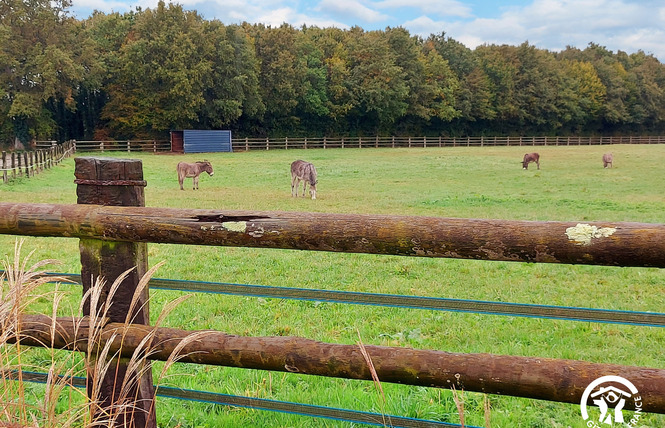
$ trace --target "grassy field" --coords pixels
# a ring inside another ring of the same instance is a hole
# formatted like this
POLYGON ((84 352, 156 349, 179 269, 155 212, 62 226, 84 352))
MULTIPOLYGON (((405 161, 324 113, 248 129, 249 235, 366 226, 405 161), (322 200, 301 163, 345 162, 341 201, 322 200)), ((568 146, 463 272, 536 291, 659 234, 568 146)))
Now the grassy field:
MULTIPOLYGON (((215 167, 215 176, 202 175, 199 192, 191 191, 191 180, 185 182, 185 191, 179 191, 175 169, 177 162, 199 160, 203 156, 130 154, 144 162, 147 206, 222 209, 274 210, 536 220, 630 221, 665 224, 665 146, 620 146, 538 147, 542 169, 521 170, 521 157, 531 147, 411 149, 359 149, 251 152, 204 155, 215 167), (289 163, 299 158, 315 163, 319 176, 317 200, 290 197, 289 163), (611 150, 614 154, 614 169, 602 169, 601 153, 611 150)), ((156 277, 167 278, 517 302, 663 312, 665 307, 665 271, 656 269, 558 265, 415 258, 353 254, 149 244, 150 265, 165 260, 156 277)), ((373 344, 433 349, 454 352, 477 352, 572 359, 665 368, 664 329, 429 311, 202 294, 194 295, 171 314, 165 325, 189 329, 214 329, 241 335, 296 335, 329 342, 373 344)), ((459 423, 460 417, 450 391, 384 384, 385 402, 372 383, 288 374, 181 364, 171 369, 170 386, 362 410, 459 423)), ((291 415, 159 399, 158 416, 160 427, 291 426, 351 426, 343 422, 316 420, 291 415)), ((579 406, 491 395, 491 427, 583 427, 579 406)), ((0 186, 0 202, 75 203, 74 161, 70 158, 46 173, 0 186)), ((63 262, 50 271, 80 272, 77 239, 28 238, 24 251, 34 250, 33 260, 53 258, 63 262)), ((485 418, 482 394, 464 393, 465 423, 483 427, 485 418)), ((156 315, 163 306, 183 293, 156 290, 151 293, 151 312, 156 315)), ((62 305, 63 314, 77 306, 81 291, 71 286, 71 298, 62 305)), ((13 254, 15 236, 0 236, 5 258, 13 254)), ((641 421, 644 426, 665 426, 665 416, 649 415, 641 421)), ((32 362, 45 361, 45 351, 36 350, 32 362)), ((127 157, 126 152, 103 155, 127 157)))

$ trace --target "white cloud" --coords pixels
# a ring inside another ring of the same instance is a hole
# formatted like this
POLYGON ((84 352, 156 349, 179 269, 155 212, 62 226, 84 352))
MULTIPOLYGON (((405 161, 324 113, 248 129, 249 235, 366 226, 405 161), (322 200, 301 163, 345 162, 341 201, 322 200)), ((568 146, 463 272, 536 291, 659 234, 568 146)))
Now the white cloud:
POLYGON ((387 19, 390 17, 375 10, 365 6, 358 1, 354 0, 322 0, 319 4, 316 10, 336 16, 347 21, 352 20, 358 20, 370 23, 379 22, 387 19))
POLYGON ((106 0, 102 1, 96 0, 73 0, 73 6, 77 8, 86 9, 91 11, 98 10, 105 13, 118 12, 122 13, 128 11, 132 8, 125 2, 121 1, 110 1, 106 0))
MULTIPOLYGON (((526 41, 540 48, 555 50, 563 49, 568 45, 584 48, 592 41, 614 51, 621 50, 631 53, 641 49, 665 62, 665 8, 660 0, 534 0, 523 6, 505 4, 498 6, 489 0, 320 0, 269 0, 177 0, 187 9, 196 9, 207 19, 218 19, 228 24, 245 21, 276 26, 286 22, 298 27, 304 24, 325 27, 348 28, 355 24, 367 29, 384 28, 388 26, 402 26, 412 33, 425 37, 442 32, 472 48, 485 43, 518 45, 526 41)), ((125 12, 140 6, 144 8, 155 8, 159 0, 74 0, 74 9, 81 11, 78 18, 84 18, 95 9, 105 12, 125 12)))
POLYGON ((421 11, 425 14, 433 14, 439 16, 454 16, 466 18, 472 16, 472 8, 462 2, 455 0, 441 0, 437 1, 427 0, 381 0, 373 4, 378 8, 385 9, 408 8, 412 10, 417 9, 421 11))
POLYGON ((331 19, 313 17, 299 13, 293 9, 289 8, 282 8, 271 11, 263 16, 260 16, 252 22, 258 22, 268 24, 266 25, 278 26, 285 22, 297 27, 299 27, 305 24, 309 26, 317 26, 322 28, 329 27, 348 28, 348 26, 344 24, 331 19))
POLYGON ((406 22, 402 25, 417 35, 426 36, 431 33, 437 34, 443 31, 449 36, 472 48, 484 43, 517 45, 527 41, 537 47, 557 51, 569 45, 583 49, 591 42, 605 46, 614 51, 621 50, 631 53, 641 50, 656 55, 661 61, 665 61, 665 46, 662 42, 665 38, 665 8, 656 9, 645 3, 637 3, 626 0, 536 0, 527 6, 506 8, 500 16, 494 19, 478 18, 470 20, 446 21, 435 21, 425 15, 406 22))

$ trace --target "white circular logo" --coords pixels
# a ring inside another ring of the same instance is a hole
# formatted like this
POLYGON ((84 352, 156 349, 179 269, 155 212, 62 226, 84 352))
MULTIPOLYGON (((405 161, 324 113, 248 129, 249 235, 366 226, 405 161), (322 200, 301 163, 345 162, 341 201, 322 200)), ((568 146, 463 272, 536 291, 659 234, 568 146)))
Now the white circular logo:
POLYGON ((586 425, 590 428, 600 428, 614 426, 626 426, 632 428, 636 426, 640 418, 642 411, 642 401, 637 389, 633 383, 622 377, 613 375, 600 377, 587 386, 582 396, 580 404, 582 417, 587 421, 586 425), (635 411, 631 419, 626 421, 623 414, 623 410, 628 400, 633 401, 635 411), (587 409, 587 404, 591 397, 591 404, 596 405, 600 411, 600 417, 596 420, 591 418, 587 409), (617 384, 623 385, 619 388, 617 384))

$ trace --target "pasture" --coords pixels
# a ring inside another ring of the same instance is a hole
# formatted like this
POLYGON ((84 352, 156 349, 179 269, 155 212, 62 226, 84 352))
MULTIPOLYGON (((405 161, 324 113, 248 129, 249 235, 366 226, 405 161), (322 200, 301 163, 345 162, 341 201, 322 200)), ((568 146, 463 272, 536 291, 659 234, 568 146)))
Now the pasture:
MULTIPOLYGON (((175 165, 181 161, 193 162, 204 158, 200 155, 130 154, 144 163, 146 206, 165 207, 326 212, 533 220, 665 222, 665 167, 665 145, 617 145, 609 146, 306 150, 205 154, 214 167, 215 176, 201 175, 199 191, 179 190, 175 165), (317 200, 290 197, 290 163, 297 158, 312 162, 318 171, 317 200), (540 154, 540 169, 522 170, 523 154, 536 151, 540 154), (603 169, 602 153, 614 152, 613 169, 603 169)), ((150 265, 166 261, 155 276, 165 278, 428 296, 658 312, 665 311, 665 271, 656 269, 493 262, 278 250, 149 244, 150 265)), ((188 329, 214 329, 234 334, 300 336, 328 342, 404 346, 458 352, 475 352, 560 358, 665 368, 663 329, 605 324, 243 297, 197 294, 178 307, 164 325, 188 329)), ((346 408, 459 423, 458 411, 450 391, 383 384, 383 396, 372 383, 298 375, 182 364, 170 370, 169 386, 346 408)), ((342 422, 312 419, 284 414, 158 399, 158 421, 161 427, 274 426, 349 426, 342 422)), ((491 427, 583 427, 579 406, 508 397, 489 396, 491 427)), ((0 200, 11 202, 75 203, 74 160, 69 158, 46 173, 0 186, 0 200)), ((51 271, 80 272, 77 239, 27 238, 23 253, 34 250, 33 261, 50 258, 63 262, 51 271)), ((482 394, 463 393, 465 424, 484 426, 485 417, 482 394)), ((157 315, 161 307, 183 293, 156 290, 151 292, 151 313, 157 315)), ((72 297, 60 307, 64 315, 79 303, 80 290, 70 286, 72 297)), ((14 236, 0 236, 4 257, 12 257, 14 236)), ((665 416, 648 415, 640 421, 645 426, 665 426, 665 416)), ((33 350, 30 363, 38 365, 50 358, 50 351, 33 350)), ((49 312, 50 304, 46 297, 37 302, 38 310, 49 312)), ((126 153, 102 154, 126 158, 126 153)))

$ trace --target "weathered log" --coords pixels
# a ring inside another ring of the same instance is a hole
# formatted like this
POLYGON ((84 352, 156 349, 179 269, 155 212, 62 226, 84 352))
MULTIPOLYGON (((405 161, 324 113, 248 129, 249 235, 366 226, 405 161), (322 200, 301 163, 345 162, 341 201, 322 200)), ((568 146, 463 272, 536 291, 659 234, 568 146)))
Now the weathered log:
MULTIPOLYGON (((385 382, 473 391, 579 404, 584 391, 589 384, 601 376, 614 375, 624 377, 633 383, 640 393, 644 412, 665 413, 665 370, 661 369, 594 363, 584 361, 485 354, 464 354, 406 348, 364 345, 380 381, 385 382)), ((324 343, 297 337, 242 337, 214 331, 196 332, 177 329, 115 323, 109 323, 102 327, 99 343, 104 343, 118 333, 111 347, 112 352, 119 351, 124 356, 129 356, 149 332, 154 331, 153 347, 147 358, 165 361, 188 335, 196 333, 197 337, 180 350, 181 362, 267 370, 342 378, 372 380, 371 372, 359 346, 324 343)), ((20 340, 23 345, 44 346, 80 351, 87 351, 101 344, 88 344, 88 327, 77 320, 65 317, 56 319, 55 332, 51 330, 52 319, 44 315, 24 315, 20 320, 20 340)))
POLYGON ((138 207, 81 206, 73 205, 0 203, 0 233, 36 236, 58 236, 101 239, 105 240, 203 245, 255 247, 471 259, 624 266, 665 267, 665 225, 623 222, 595 222, 589 223, 492 220, 422 217, 407 216, 211 210, 138 207))

